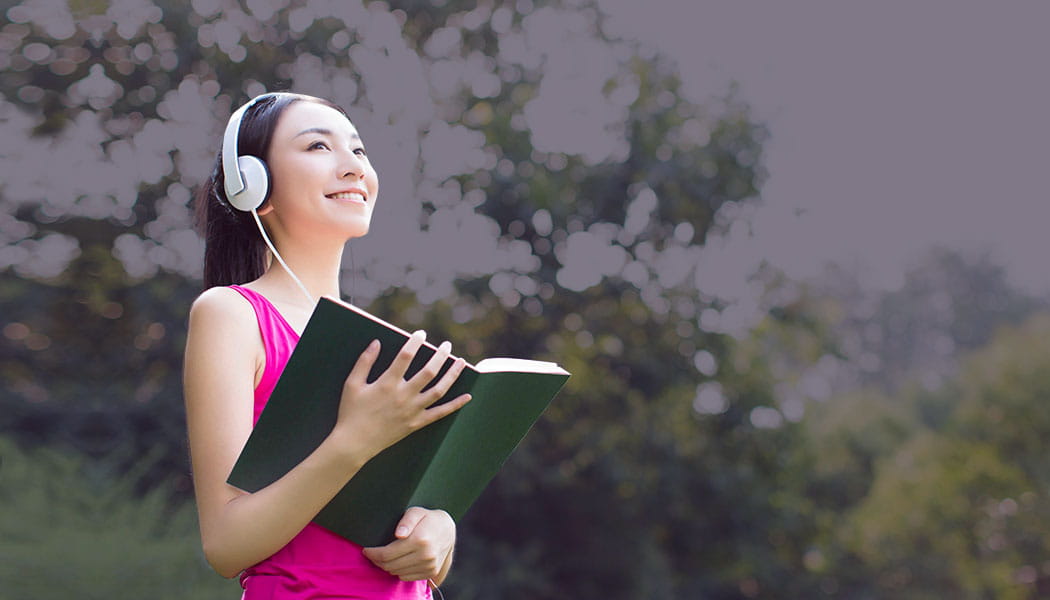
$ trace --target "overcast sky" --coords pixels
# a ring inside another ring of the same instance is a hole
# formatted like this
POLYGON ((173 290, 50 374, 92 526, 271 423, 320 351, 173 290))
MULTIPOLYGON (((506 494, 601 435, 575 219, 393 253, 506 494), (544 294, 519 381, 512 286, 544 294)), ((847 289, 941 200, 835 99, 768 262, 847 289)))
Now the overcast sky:
POLYGON ((724 254, 740 266, 766 258, 798 278, 815 274, 825 259, 863 261, 874 286, 893 287, 909 263, 933 244, 990 250, 1008 269, 1014 281, 1033 291, 1050 292, 1050 204, 1045 184, 1050 165, 1050 3, 1041 1, 975 2, 751 2, 668 0, 602 2, 625 30, 652 42, 678 59, 685 80, 700 98, 724 94, 731 80, 739 83, 741 95, 772 130, 765 161, 771 176, 762 191, 763 205, 754 217, 754 237, 724 254))

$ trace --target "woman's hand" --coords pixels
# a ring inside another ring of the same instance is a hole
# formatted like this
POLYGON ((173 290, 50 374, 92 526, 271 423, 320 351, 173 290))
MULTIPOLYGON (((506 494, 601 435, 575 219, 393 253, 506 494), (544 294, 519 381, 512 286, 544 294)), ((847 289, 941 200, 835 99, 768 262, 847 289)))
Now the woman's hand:
POLYGON ((465 367, 465 361, 459 357, 443 376, 424 393, 423 388, 434 379, 450 355, 451 346, 449 342, 442 343, 431 359, 411 379, 405 380, 406 371, 426 337, 418 330, 406 342, 385 372, 374 382, 368 383, 367 378, 379 353, 379 341, 374 341, 359 358, 345 381, 337 420, 332 436, 363 451, 369 456, 373 456, 411 433, 456 411, 470 400, 470 394, 465 394, 438 406, 431 406, 447 392, 465 367))
POLYGON ((395 533, 396 540, 385 546, 368 548, 363 550, 365 556, 380 568, 404 581, 431 580, 440 583, 448 569, 456 537, 456 524, 446 512, 439 510, 431 510, 418 507, 410 507, 406 512, 397 526, 395 533))

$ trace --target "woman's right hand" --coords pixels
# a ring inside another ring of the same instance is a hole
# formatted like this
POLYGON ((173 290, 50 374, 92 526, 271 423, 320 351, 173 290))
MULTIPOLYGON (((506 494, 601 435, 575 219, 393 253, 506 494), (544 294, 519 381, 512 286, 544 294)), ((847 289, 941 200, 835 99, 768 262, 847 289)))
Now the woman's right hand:
POLYGON ((423 388, 435 378, 450 355, 451 345, 448 341, 441 344, 428 362, 410 379, 405 379, 407 370, 425 338, 425 332, 419 331, 412 334, 383 374, 371 384, 366 380, 379 354, 380 344, 376 339, 358 359, 344 383, 337 421, 330 437, 341 447, 349 451, 351 447, 371 457, 413 432, 458 410, 470 400, 470 394, 465 394, 437 406, 431 406, 444 396, 463 370, 466 362, 460 357, 435 384, 424 392, 423 388))

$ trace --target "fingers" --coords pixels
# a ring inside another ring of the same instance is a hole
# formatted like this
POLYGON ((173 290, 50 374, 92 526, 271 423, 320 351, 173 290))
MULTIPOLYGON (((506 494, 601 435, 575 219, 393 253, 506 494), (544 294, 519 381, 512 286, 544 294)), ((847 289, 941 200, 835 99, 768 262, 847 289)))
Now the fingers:
POLYGON ((396 355, 393 361, 384 374, 384 376, 391 376, 403 380, 406 373, 411 363, 425 340, 426 335, 424 331, 418 330, 411 335, 396 355))
POLYGON ((362 551, 369 560, 384 569, 395 562, 410 556, 419 549, 416 545, 404 540, 396 540, 384 546, 363 548, 362 551))
POLYGON ((408 509, 402 517, 397 526, 395 532, 395 536, 400 539, 408 537, 416 527, 418 523, 426 517, 427 511, 420 507, 413 506, 408 509))
POLYGON ((438 406, 434 404, 446 396, 465 368, 466 362, 458 357, 441 376, 437 377, 451 357, 451 343, 444 341, 416 374, 406 381, 405 375, 425 340, 425 331, 416 331, 407 339, 390 364, 375 382, 369 383, 368 376, 375 367, 381 348, 378 340, 373 341, 356 361, 344 384, 344 401, 341 405, 340 416, 345 416, 347 424, 363 415, 372 420, 373 426, 362 425, 366 430, 386 432, 375 434, 375 441, 383 449, 410 433, 428 425, 460 409, 470 398, 464 395, 438 406))
POLYGON ((409 384, 416 390, 421 390, 436 377, 447 360, 451 352, 451 342, 445 341, 439 346, 434 354, 420 370, 409 380, 409 384))
POLYGON ((404 581, 408 581, 432 578, 439 573, 444 556, 439 548, 434 544, 415 539, 399 539, 385 546, 363 549, 364 556, 378 567, 404 581))
POLYGON ((366 552, 366 557, 370 559, 373 564, 403 581, 412 581, 429 579, 435 577, 440 571, 440 565, 435 561, 429 561, 417 558, 413 555, 407 556, 394 561, 385 562, 372 559, 366 552))
POLYGON ((404 580, 423 579, 432 576, 431 571, 435 571, 435 566, 438 561, 434 549, 421 544, 419 540, 399 539, 384 546, 367 548, 362 549, 363 555, 380 568, 404 580))
POLYGON ((428 391, 430 395, 426 406, 428 406, 445 395, 455 382, 465 367, 466 361, 461 358, 457 358, 449 369, 442 378, 428 391))
POLYGON ((377 566, 405 581, 428 579, 437 576, 450 554, 455 542, 455 523, 447 512, 414 506, 407 509, 396 529, 406 526, 410 531, 405 536, 398 539, 384 546, 363 549, 364 555, 377 566))
POLYGON ((347 378, 347 382, 353 383, 364 384, 367 382, 367 377, 379 354, 381 345, 379 340, 373 340, 366 348, 364 352, 359 356, 347 378))
POLYGON ((429 424, 437 421, 457 411, 469 402, 473 397, 469 394, 464 394, 452 400, 430 408, 424 411, 425 420, 425 424, 429 424))

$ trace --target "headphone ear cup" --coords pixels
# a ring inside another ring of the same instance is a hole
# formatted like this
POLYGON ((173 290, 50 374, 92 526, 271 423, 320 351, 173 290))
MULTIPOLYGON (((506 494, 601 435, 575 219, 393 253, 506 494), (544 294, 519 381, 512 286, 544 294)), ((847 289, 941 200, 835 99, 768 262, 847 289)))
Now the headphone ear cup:
POLYGON ((245 212, 260 208, 267 199, 270 191, 268 168, 262 160, 254 156, 244 155, 237 158, 238 167, 245 185, 244 189, 239 193, 227 198, 230 204, 237 209, 245 212))

